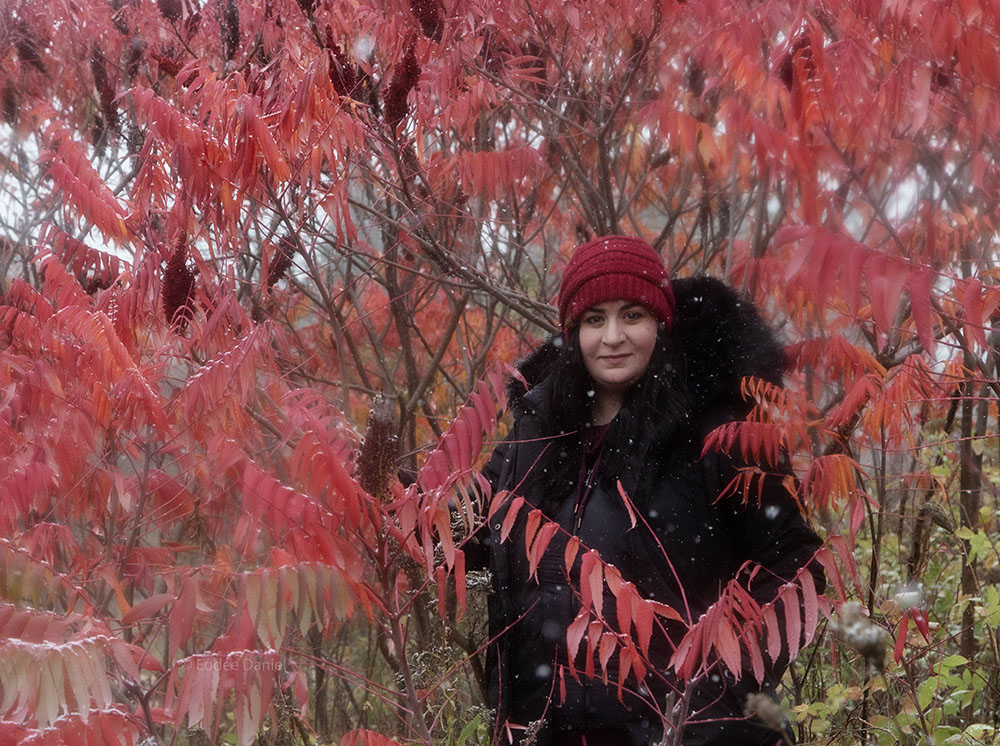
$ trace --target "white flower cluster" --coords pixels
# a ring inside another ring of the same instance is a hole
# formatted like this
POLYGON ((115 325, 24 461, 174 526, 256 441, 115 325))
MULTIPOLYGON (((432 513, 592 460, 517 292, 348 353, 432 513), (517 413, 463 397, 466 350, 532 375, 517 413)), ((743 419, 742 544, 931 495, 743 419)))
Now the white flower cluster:
POLYGON ((886 654, 892 639, 885 629, 875 624, 867 615, 863 606, 856 602, 849 602, 840 607, 840 620, 831 620, 830 629, 833 634, 862 655, 867 665, 866 675, 870 677, 882 672, 885 667, 886 654))

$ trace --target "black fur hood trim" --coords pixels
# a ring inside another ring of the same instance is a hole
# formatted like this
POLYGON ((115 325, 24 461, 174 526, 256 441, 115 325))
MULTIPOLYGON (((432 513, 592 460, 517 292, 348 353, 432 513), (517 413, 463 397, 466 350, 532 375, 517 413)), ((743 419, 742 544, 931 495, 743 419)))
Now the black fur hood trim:
MULTIPOLYGON (((750 301, 743 298, 719 279, 705 276, 673 280, 676 308, 670 335, 684 358, 687 386, 692 398, 693 415, 703 417, 708 412, 726 412, 736 417, 744 417, 750 407, 739 392, 742 377, 755 376, 780 385, 784 370, 782 348, 774 332, 750 301)), ((560 336, 556 335, 518 363, 517 368, 528 384, 527 390, 522 382, 513 379, 509 384, 508 393, 512 408, 516 410, 534 409, 527 392, 545 379, 559 353, 560 336)))

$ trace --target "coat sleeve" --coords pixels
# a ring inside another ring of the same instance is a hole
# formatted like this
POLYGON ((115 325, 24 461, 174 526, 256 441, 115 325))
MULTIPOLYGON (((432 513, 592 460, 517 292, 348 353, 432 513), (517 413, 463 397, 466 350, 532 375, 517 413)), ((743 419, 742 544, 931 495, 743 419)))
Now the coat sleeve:
MULTIPOLYGON (((806 567, 811 575, 817 594, 822 594, 826 584, 822 568, 813 556, 823 543, 804 518, 798 502, 789 489, 798 490, 799 484, 787 469, 776 473, 761 474, 746 495, 734 494, 724 498, 734 538, 735 560, 747 563, 740 578, 754 599, 761 605, 773 602, 782 586, 794 578, 801 568, 806 567)), ((779 603, 775 607, 783 640, 783 652, 771 664, 771 674, 778 679, 788 665, 787 643, 783 604, 779 603)), ((740 464, 730 459, 723 459, 722 479, 724 488, 738 474, 740 464)))
MULTIPOLYGON (((486 647, 485 676, 486 703, 494 712, 495 725, 503 723, 508 719, 511 696, 510 682, 506 680, 510 667, 510 646, 500 637, 512 617, 509 582, 505 580, 502 552, 494 552, 493 533, 486 518, 489 507, 489 499, 483 499, 484 516, 477 530, 466 544, 466 566, 479 570, 490 570, 493 575, 492 582, 493 592, 488 595, 489 641, 486 647)), ((516 458, 516 433, 519 429, 516 421, 506 439, 497 446, 481 471, 490 486, 492 495, 509 486, 512 459, 516 458)))

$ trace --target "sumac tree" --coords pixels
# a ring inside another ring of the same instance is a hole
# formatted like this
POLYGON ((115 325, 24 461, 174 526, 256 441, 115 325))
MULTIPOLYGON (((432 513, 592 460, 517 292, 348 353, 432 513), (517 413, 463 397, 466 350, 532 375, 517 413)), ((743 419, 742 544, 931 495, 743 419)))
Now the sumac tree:
MULTIPOLYGON (((802 481, 801 501, 830 539, 819 557, 831 578, 830 610, 800 581, 775 601, 810 639, 832 622, 861 658, 816 645, 791 672, 791 704, 807 738, 844 732, 846 738, 981 737, 998 719, 996 484, 998 278, 995 243, 998 190, 998 3, 581 2, 247 0, 10 0, 0 43, 0 401, 0 738, 31 743, 169 743, 181 738, 341 739, 342 744, 457 743, 485 736, 488 713, 477 712, 482 579, 464 574, 463 538, 490 512, 475 475, 503 405, 503 367, 553 328, 557 272, 574 244, 617 231, 645 236, 679 275, 710 271, 743 289, 782 327, 791 373, 785 390, 745 381, 757 403, 751 422, 715 433, 709 444, 760 459, 785 449, 802 481)), ((675 669, 690 677, 766 651, 775 611, 745 605, 734 587, 677 648, 675 669)), ((633 638, 605 642, 597 607, 568 633, 599 658, 618 647, 641 667, 645 629, 657 612, 593 556, 587 585, 611 585, 633 638)), ((529 552, 542 553, 551 534, 541 516, 529 552)), ((737 485, 752 499, 755 470, 737 485)))

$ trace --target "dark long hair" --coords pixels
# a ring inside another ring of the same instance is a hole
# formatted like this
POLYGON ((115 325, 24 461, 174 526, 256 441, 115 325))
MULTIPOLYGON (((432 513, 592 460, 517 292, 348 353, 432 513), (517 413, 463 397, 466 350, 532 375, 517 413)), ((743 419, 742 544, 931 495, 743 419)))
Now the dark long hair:
MULTIPOLYGON (((642 376, 627 392, 619 412, 605 437, 599 479, 604 489, 614 489, 616 481, 625 477, 649 459, 663 459, 689 455, 690 428, 687 419, 690 409, 690 399, 685 382, 685 361, 662 324, 649 363, 642 376)), ((583 456, 584 439, 591 422, 596 386, 586 368, 578 341, 580 327, 576 326, 558 340, 559 350, 543 383, 548 420, 546 427, 549 435, 559 436, 541 458, 534 471, 540 499, 538 506, 549 510, 576 488, 583 456)))

